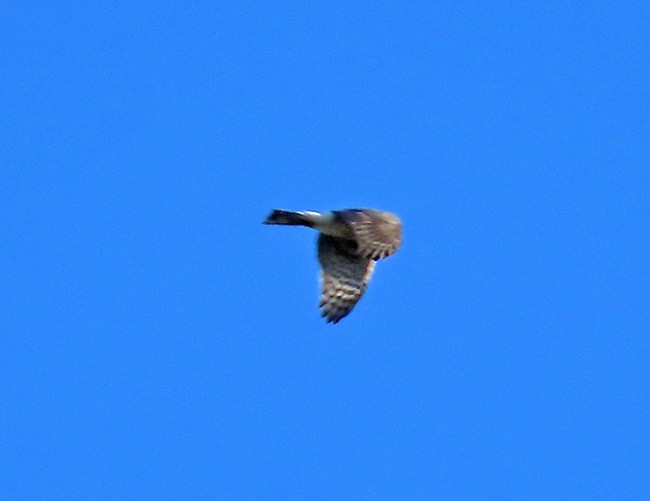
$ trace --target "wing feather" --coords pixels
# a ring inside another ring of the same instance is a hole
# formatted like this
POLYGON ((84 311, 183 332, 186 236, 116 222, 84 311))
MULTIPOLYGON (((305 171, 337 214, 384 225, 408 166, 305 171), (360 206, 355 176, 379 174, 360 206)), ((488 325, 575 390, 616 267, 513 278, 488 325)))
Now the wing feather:
POLYGON ((365 291, 375 264, 374 260, 358 255, 355 241, 342 239, 320 233, 318 241, 318 258, 321 265, 321 282, 322 288, 320 304, 322 315, 328 322, 335 323, 350 313, 365 291))
POLYGON ((396 252, 401 243, 401 220, 396 216, 388 212, 371 209, 350 209, 346 210, 335 211, 335 215, 343 221, 351 228, 356 240, 357 246, 356 252, 361 256, 375 260, 381 259, 390 256, 396 252))

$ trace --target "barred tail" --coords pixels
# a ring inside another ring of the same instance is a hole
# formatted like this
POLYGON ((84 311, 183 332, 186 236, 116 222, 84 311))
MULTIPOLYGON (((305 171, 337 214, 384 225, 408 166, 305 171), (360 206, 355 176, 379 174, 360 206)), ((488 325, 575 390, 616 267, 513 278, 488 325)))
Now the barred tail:
POLYGON ((276 225, 294 225, 312 227, 314 226, 314 213, 306 213, 289 211, 274 209, 269 215, 263 223, 263 224, 276 225))

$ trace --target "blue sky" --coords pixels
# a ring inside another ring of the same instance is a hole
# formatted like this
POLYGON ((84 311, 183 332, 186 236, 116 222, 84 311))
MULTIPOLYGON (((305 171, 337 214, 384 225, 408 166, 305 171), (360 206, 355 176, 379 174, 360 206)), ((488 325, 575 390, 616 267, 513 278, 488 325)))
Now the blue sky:
POLYGON ((0 496, 4 499, 232 498, 647 499, 650 494, 649 310, 650 118, 650 11, 644 2, 547 2, 526 6, 516 3, 415 2, 358 4, 331 2, 165 2, 161 3, 13 2, 0 15, 0 281, 0 496), (260 223, 270 209, 323 210, 348 207, 375 207, 395 212, 404 220, 404 243, 397 255, 379 263, 367 293, 349 317, 333 327, 319 319, 315 233, 301 228, 264 227, 260 223))

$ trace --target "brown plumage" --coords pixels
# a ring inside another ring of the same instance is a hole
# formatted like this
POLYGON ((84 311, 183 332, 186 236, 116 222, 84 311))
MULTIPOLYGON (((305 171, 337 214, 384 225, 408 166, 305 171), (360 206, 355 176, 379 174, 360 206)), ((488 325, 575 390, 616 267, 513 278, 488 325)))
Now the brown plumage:
POLYGON ((365 291, 377 260, 387 257, 395 253, 401 243, 401 220, 393 214, 373 209, 347 209, 323 213, 274 210, 263 223, 275 225, 299 225, 317 229, 320 233, 318 240, 318 257, 321 268, 321 283, 322 287, 320 303, 323 317, 329 322, 336 323, 351 311, 365 291))

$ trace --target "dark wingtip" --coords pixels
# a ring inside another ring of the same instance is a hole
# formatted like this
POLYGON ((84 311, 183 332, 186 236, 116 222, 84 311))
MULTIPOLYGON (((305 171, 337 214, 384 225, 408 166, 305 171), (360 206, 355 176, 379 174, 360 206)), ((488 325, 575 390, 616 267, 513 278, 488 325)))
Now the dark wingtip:
POLYGON ((327 323, 336 324, 350 312, 346 312, 342 314, 337 310, 331 311, 321 310, 321 316, 327 323))

